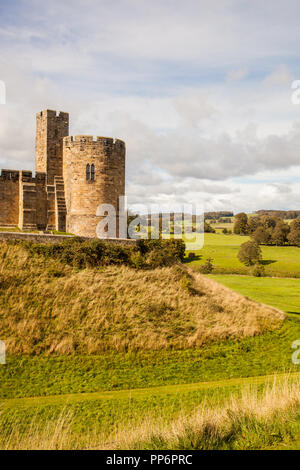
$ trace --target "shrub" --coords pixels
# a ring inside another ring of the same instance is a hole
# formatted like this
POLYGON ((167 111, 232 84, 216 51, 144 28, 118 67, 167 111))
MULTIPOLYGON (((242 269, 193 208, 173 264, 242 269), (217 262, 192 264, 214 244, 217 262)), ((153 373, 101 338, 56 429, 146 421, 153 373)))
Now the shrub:
POLYGON ((238 253, 238 257, 240 261, 244 264, 248 266, 250 266, 257 263, 257 262, 261 260, 261 250, 258 244, 252 241, 247 241, 241 245, 238 253))
POLYGON ((138 269, 143 269, 141 268, 145 267, 145 260, 143 256, 140 251, 136 251, 132 253, 131 258, 131 262, 132 266, 138 269))
POLYGON ((203 274, 208 274, 212 272, 213 270, 213 266, 212 262, 213 260, 212 258, 208 258, 205 263, 199 266, 199 272, 203 274))
POLYGON ((251 272, 252 275, 256 277, 261 277, 265 276, 265 269, 263 265, 259 264, 255 264, 252 269, 251 272))
POLYGON ((185 245, 183 241, 178 239, 164 240, 139 240, 136 244, 128 245, 124 245, 96 239, 86 240, 75 237, 58 243, 50 244, 37 243, 30 241, 15 240, 8 242, 13 245, 22 245, 32 256, 37 255, 42 256, 47 259, 54 259, 79 269, 83 269, 89 267, 93 267, 111 265, 125 265, 132 266, 136 268, 166 266, 174 264, 184 259, 185 249, 185 245))
POLYGON ((188 255, 188 260, 191 261, 195 259, 196 258, 196 254, 193 252, 189 252, 188 255))
POLYGON ((181 278, 180 283, 180 287, 184 290, 190 294, 194 292, 194 290, 192 286, 192 282, 190 277, 186 274, 181 278))
POLYGON ((169 251, 166 247, 161 247, 163 248, 157 248, 150 251, 146 256, 146 262, 149 267, 154 268, 160 267, 163 266, 169 266, 173 264, 176 259, 169 251))

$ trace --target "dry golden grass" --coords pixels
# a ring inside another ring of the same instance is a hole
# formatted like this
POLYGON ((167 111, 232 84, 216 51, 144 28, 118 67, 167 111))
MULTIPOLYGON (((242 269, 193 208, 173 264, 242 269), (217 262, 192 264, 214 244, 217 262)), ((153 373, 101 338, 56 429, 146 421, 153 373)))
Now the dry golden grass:
POLYGON ((256 449, 264 448, 283 442, 287 444, 295 437, 299 429, 295 425, 295 419, 299 418, 300 396, 300 380, 286 376, 283 380, 275 378, 273 382, 266 383, 263 390, 259 390, 254 385, 243 387, 240 396, 233 396, 227 401, 212 406, 204 402, 190 412, 180 412, 170 415, 161 410, 161 414, 137 416, 133 416, 132 422, 122 423, 122 419, 116 423, 115 432, 108 434, 91 428, 79 433, 73 427, 73 412, 65 409, 56 418, 38 415, 25 420, 27 424, 20 422, 18 416, 10 416, 8 426, 2 426, 0 432, 0 448, 4 450, 9 449, 35 449, 39 450, 72 449, 256 449))
POLYGON ((99 269, 87 269, 78 271, 68 266, 36 256, 30 257, 22 247, 0 244, 0 288, 1 339, 5 341, 8 352, 18 354, 47 353, 70 354, 76 352, 92 354, 108 350, 124 351, 128 350, 180 348, 198 347, 208 342, 255 335, 278 328, 284 320, 284 314, 276 309, 248 299, 195 272, 186 270, 183 265, 149 270, 136 270, 123 266, 111 266, 99 269), (188 277, 192 287, 187 289, 181 279, 188 277))

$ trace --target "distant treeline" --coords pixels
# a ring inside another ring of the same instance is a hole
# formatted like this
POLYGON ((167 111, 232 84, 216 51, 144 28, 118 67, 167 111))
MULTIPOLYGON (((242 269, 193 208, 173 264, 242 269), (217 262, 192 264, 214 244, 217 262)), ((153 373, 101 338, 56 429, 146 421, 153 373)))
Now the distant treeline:
POLYGON ((276 216, 262 215, 252 216, 248 216, 244 213, 240 213, 235 216, 235 221, 233 230, 235 234, 244 235, 249 235, 255 243, 266 245, 276 245, 278 246, 291 245, 300 247, 300 217, 295 219, 289 224, 280 217, 276 216))
POLYGON ((290 210, 286 211, 280 210, 259 210, 255 212, 255 213, 259 215, 266 215, 272 217, 278 217, 284 219, 295 219, 300 216, 300 210, 290 210))
POLYGON ((219 211, 215 212, 206 212, 205 215, 205 219, 218 219, 224 217, 233 217, 234 215, 234 213, 230 211, 219 211))

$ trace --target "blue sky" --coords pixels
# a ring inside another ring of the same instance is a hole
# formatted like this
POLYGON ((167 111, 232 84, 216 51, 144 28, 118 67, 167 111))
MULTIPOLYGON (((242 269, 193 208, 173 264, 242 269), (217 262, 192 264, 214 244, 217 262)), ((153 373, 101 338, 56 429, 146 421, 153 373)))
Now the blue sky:
POLYGON ((38 0, 0 1, 0 79, 6 83, 7 103, 0 106, 0 167, 34 169, 34 153, 35 112, 46 108, 69 111, 71 121, 71 134, 82 133, 120 137, 127 143, 127 192, 130 203, 200 203, 208 210, 234 209, 251 211, 262 208, 300 208, 300 106, 291 103, 291 83, 300 78, 299 56, 300 32, 298 25, 299 7, 297 1, 191 0, 114 0, 75 0, 43 2, 38 0))

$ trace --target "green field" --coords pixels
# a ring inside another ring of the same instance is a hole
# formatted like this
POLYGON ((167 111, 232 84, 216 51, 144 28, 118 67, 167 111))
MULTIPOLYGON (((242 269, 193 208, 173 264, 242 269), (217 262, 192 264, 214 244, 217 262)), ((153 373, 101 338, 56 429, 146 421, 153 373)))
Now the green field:
POLYGON ((300 320, 300 279, 272 278, 262 277, 264 278, 257 278, 250 276, 226 275, 210 275, 211 278, 244 295, 263 303, 274 306, 290 314, 298 315, 300 320))
MULTIPOLYGON (((204 238, 204 245, 202 249, 196 250, 192 250, 197 255, 198 259, 189 263, 192 267, 196 267, 204 262, 209 257, 213 259, 214 269, 214 273, 219 274, 249 274, 250 268, 242 264, 237 257, 240 245, 249 239, 250 237, 231 234, 227 235, 220 233, 205 233, 204 238)), ((264 267, 268 276, 291 277, 300 277, 300 248, 288 246, 279 247, 273 246, 261 246, 264 267)))

